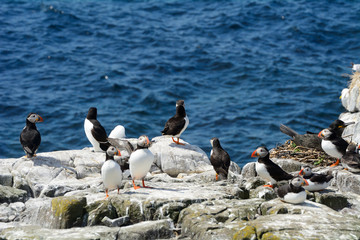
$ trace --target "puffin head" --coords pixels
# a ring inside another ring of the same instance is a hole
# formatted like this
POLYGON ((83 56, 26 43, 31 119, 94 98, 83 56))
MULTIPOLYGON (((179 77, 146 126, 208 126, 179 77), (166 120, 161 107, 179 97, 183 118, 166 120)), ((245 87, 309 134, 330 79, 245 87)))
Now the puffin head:
POLYGON ((296 187, 298 187, 306 185, 306 186, 309 185, 307 181, 305 181, 307 180, 300 177, 296 177, 291 180, 291 184, 296 187))
POLYGON ((150 147, 151 144, 148 137, 145 135, 143 135, 139 137, 138 140, 137 145, 141 147, 146 147, 144 148, 150 147))
POLYGON ((30 113, 27 118, 27 120, 31 122, 31 123, 42 122, 43 122, 43 120, 41 116, 35 113, 30 113))
POLYGON ((309 166, 305 166, 300 170, 299 175, 308 176, 310 176, 312 173, 312 171, 310 167, 309 166))
POLYGON ((107 150, 106 152, 108 156, 109 155, 110 157, 117 156, 121 156, 121 154, 120 150, 119 150, 115 147, 114 146, 110 146, 107 150))
POLYGON ((330 129, 326 128, 319 132, 318 137, 324 139, 326 139, 330 137, 333 133, 330 129))
POLYGON ((177 100, 176 103, 176 107, 181 106, 185 107, 185 105, 184 100, 177 100))
POLYGON ((264 157, 269 154, 269 150, 264 146, 260 146, 262 147, 258 147, 252 154, 251 157, 264 157))
POLYGON ((211 139, 210 142, 213 148, 215 146, 216 147, 220 146, 220 142, 218 138, 215 137, 211 139))
POLYGON ((93 107, 90 107, 88 111, 87 117, 85 118, 90 119, 97 119, 97 108, 93 107))

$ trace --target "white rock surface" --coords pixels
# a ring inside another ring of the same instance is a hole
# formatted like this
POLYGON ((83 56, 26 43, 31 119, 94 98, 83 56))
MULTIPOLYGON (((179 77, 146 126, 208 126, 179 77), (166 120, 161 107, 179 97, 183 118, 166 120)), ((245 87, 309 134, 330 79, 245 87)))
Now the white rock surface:
POLYGON ((151 147, 149 149, 154 155, 156 164, 161 167, 162 171, 174 177, 181 173, 199 173, 211 170, 212 166, 205 152, 197 146, 191 145, 188 142, 180 141, 186 145, 178 145, 173 142, 170 137, 156 137, 152 139, 153 142, 151 147))

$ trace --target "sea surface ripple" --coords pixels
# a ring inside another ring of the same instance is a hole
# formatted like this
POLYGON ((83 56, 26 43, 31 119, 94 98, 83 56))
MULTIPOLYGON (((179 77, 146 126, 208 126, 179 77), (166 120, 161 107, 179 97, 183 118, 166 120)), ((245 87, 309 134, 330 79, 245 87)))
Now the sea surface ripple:
POLYGON ((137 137, 143 133, 152 138, 159 135, 167 119, 175 113, 175 101, 184 98, 190 122, 189 128, 181 136, 186 141, 200 147, 209 155, 211 147, 209 140, 217 136, 234 161, 241 165, 254 160, 250 158, 251 152, 258 146, 264 144, 271 148, 289 138, 279 131, 279 124, 283 123, 302 133, 307 130, 317 132, 326 127, 344 111, 338 98, 342 89, 347 86, 349 78, 343 76, 351 73, 350 62, 360 62, 360 3, 356 1, 279 0, 265 1, 252 0, 236 1, 60 1, 45 1, 5 0, 0 3, 0 158, 24 156, 19 140, 19 136, 29 112, 37 112, 45 121, 36 125, 43 136, 39 152, 73 149, 81 149, 90 145, 83 130, 83 122, 89 107, 98 107, 98 119, 109 133, 117 124, 125 125, 128 137, 137 137))

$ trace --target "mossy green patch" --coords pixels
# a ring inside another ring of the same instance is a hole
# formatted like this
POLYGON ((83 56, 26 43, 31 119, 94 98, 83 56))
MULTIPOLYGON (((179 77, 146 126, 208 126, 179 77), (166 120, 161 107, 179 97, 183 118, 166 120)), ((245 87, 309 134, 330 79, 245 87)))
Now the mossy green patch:
POLYGON ((84 213, 84 209, 86 205, 86 198, 82 197, 81 198, 77 197, 66 197, 57 197, 52 200, 51 204, 53 215, 55 219, 56 224, 54 225, 58 228, 64 229, 65 228, 69 228, 77 226, 81 226, 82 222, 82 218, 84 213))
POLYGON ((234 240, 253 240, 257 239, 256 234, 256 229, 252 226, 246 226, 234 234, 233 239, 234 240))

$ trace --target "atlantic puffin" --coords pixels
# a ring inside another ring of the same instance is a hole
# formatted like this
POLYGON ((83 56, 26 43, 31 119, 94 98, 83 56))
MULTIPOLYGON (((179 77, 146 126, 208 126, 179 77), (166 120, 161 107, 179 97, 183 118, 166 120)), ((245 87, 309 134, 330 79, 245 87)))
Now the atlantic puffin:
POLYGON ((180 145, 184 145, 185 144, 179 142, 181 134, 184 132, 187 127, 189 123, 189 120, 185 110, 185 105, 184 100, 178 100, 176 103, 176 114, 167 121, 164 128, 161 132, 162 132, 162 135, 167 135, 172 136, 172 138, 173 142, 180 145), (176 137, 177 141, 174 140, 174 137, 176 137))
POLYGON ((332 163, 331 167, 337 166, 339 163, 341 158, 346 152, 346 148, 348 147, 348 143, 342 138, 337 136, 336 135, 334 131, 327 128, 318 133, 318 137, 322 138, 322 140, 321 145, 324 152, 332 157, 337 158, 337 160, 333 165, 332 163))
POLYGON ((122 138, 123 139, 117 138, 109 138, 111 137, 107 138, 107 139, 109 143, 117 148, 117 149, 126 151, 126 154, 122 155, 119 162, 120 166, 122 171, 129 169, 129 159, 131 155, 134 151, 135 150, 132 144, 127 140, 122 138))
POLYGON ((105 199, 109 197, 108 192, 109 189, 113 189, 117 188, 119 194, 119 190, 121 186, 122 180, 122 170, 120 169, 120 165, 114 160, 114 156, 121 156, 121 154, 119 150, 113 146, 111 146, 107 149, 106 154, 106 158, 104 164, 102 165, 101 172, 104 188, 105 186, 106 197, 105 199))
POLYGON ((251 157, 259 157, 256 163, 256 171, 259 176, 272 184, 268 185, 264 185, 264 187, 269 187, 273 188, 273 184, 277 183, 279 181, 292 179, 293 177, 292 175, 286 172, 280 167, 272 161, 271 161, 269 155, 270 157, 269 150, 264 146, 260 146, 262 147, 259 147, 252 153, 251 157))
POLYGON ((304 189, 312 192, 315 191, 320 191, 326 189, 330 184, 330 182, 333 177, 332 175, 328 175, 316 173, 313 173, 311 168, 309 166, 305 166, 300 170, 299 175, 302 175, 304 179, 306 179, 308 183, 308 185, 304 186, 304 189))
POLYGON ((210 161, 213 167, 216 172, 216 182, 218 179, 218 174, 222 175, 226 180, 228 175, 228 170, 231 162, 229 154, 223 149, 218 138, 215 137, 210 140, 212 147, 212 149, 210 155, 210 161))
POLYGON ((136 186, 134 180, 142 180, 143 187, 147 189, 147 186, 145 186, 144 179, 146 175, 149 171, 152 165, 154 160, 154 156, 148 148, 151 144, 147 136, 143 135, 138 138, 136 150, 130 155, 129 162, 129 168, 133 183, 134 189, 136 189, 140 188, 140 186, 136 186))
POLYGON ((349 171, 355 173, 359 173, 360 171, 360 156, 358 152, 357 151, 357 147, 359 150, 360 146, 358 146, 354 143, 350 143, 347 148, 346 151, 345 155, 342 156, 341 161, 342 166, 348 170, 349 171))
POLYGON ((84 122, 84 129, 87 137, 93 147, 95 152, 100 152, 107 151, 110 145, 107 141, 107 134, 104 128, 97 119, 97 108, 93 107, 92 107, 90 108, 89 108, 87 116, 84 122))
POLYGON ((43 118, 37 114, 35 113, 31 113, 27 116, 26 121, 26 125, 23 129, 20 135, 20 142, 26 154, 26 158, 31 158, 36 155, 36 153, 41 142, 41 136, 39 131, 38 131, 35 123, 39 122, 43 122, 43 118))
POLYGON ((303 203, 306 199, 306 193, 305 188, 301 187, 308 184, 306 180, 300 177, 295 177, 295 178, 291 180, 288 184, 283 185, 276 189, 277 194, 281 200, 282 201, 289 203, 296 204, 303 203))

